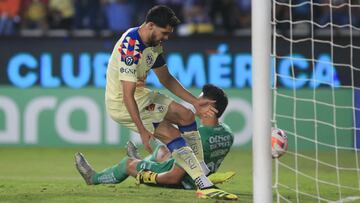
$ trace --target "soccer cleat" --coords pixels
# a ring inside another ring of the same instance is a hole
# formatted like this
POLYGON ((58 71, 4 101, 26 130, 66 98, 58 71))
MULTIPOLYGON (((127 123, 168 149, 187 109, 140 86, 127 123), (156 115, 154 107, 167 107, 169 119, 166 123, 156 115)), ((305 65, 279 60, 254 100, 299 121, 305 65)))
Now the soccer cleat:
POLYGON ((139 172, 138 173, 136 176, 136 185, 145 184, 156 184, 156 178, 158 174, 154 172, 145 170, 143 170, 139 172))
POLYGON ((127 156, 131 158, 141 159, 140 155, 139 154, 136 146, 133 142, 129 141, 128 140, 126 149, 127 151, 127 156))
POLYGON ((219 189, 215 188, 209 188, 205 189, 198 189, 196 193, 197 197, 203 199, 209 199, 226 200, 237 200, 238 198, 238 196, 234 194, 229 193, 219 189))
POLYGON ((214 184, 221 184, 228 181, 234 177, 235 176, 235 172, 231 171, 227 172, 223 172, 225 173, 217 172, 215 173, 210 175, 209 177, 208 175, 209 180, 214 184))
POLYGON ((85 158, 83 154, 78 152, 76 153, 75 154, 75 164, 78 171, 84 179, 87 185, 93 185, 92 180, 92 178, 96 173, 92 168, 85 158))

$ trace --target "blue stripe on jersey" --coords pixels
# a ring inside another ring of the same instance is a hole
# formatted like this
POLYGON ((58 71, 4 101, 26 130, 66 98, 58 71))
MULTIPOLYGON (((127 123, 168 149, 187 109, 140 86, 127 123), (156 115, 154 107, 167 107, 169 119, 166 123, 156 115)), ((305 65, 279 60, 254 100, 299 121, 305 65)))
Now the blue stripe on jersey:
POLYGON ((146 47, 146 46, 143 42, 138 32, 139 27, 133 27, 135 28, 130 28, 130 31, 129 31, 124 39, 124 42, 127 36, 128 36, 132 39, 138 40, 140 44, 139 43, 139 47, 140 51, 143 51, 146 47))

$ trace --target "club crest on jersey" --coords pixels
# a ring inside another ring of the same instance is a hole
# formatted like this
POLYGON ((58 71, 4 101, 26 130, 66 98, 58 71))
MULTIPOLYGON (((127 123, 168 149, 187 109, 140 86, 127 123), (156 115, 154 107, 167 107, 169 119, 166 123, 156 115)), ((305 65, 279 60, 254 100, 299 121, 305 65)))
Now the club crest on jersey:
POLYGON ((125 59, 125 64, 129 66, 133 65, 134 61, 134 60, 133 56, 126 56, 125 59))
POLYGON ((148 67, 152 67, 152 66, 154 62, 154 58, 152 54, 150 52, 148 55, 147 53, 146 59, 146 63, 148 67))

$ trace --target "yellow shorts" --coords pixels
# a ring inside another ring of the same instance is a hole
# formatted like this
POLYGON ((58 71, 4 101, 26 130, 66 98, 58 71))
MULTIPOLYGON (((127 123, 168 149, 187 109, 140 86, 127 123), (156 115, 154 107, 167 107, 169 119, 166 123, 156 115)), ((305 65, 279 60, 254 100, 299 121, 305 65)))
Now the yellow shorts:
MULTIPOLYGON (((161 122, 164 118, 168 110, 168 108, 173 99, 172 99, 166 95, 160 93, 146 88, 144 88, 143 94, 137 94, 135 97, 136 103, 137 103, 141 119, 146 129, 153 133, 154 131, 153 123, 157 123, 161 122)), ((122 102, 110 102, 106 101, 106 109, 111 118, 118 123, 136 132, 138 132, 137 128, 126 108, 125 104, 122 102)))

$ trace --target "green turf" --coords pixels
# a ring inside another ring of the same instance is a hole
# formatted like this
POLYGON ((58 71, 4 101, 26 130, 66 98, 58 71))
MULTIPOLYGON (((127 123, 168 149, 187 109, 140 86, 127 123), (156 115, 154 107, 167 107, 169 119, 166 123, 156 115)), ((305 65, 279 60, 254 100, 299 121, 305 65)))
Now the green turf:
MULTIPOLYGON (((171 202, 216 202, 212 200, 196 200, 194 191, 159 188, 145 186, 135 187, 133 178, 129 178, 123 183, 115 185, 86 186, 74 166, 73 156, 75 152, 80 151, 84 154, 96 170, 101 170, 119 161, 124 155, 124 149, 94 148, 51 148, 14 148, 8 147, 0 149, 0 202, 125 202, 134 203, 144 202, 148 203, 171 202)), ((252 202, 252 168, 250 151, 245 151, 234 148, 230 154, 224 161, 220 171, 234 171, 238 174, 230 182, 219 185, 222 189, 238 194, 240 198, 237 202, 252 202)), ((317 200, 309 198, 305 195, 298 194, 280 186, 280 191, 283 196, 292 202, 318 202, 317 200)), ((294 172, 280 165, 280 182, 285 185, 294 188, 296 184, 294 172)), ((309 194, 316 194, 316 186, 314 181, 299 175, 298 177, 299 189, 309 194)), ((339 199, 337 187, 330 187, 319 183, 320 195, 326 199, 335 200, 339 199)), ((315 175, 314 169, 317 165, 309 161, 298 157, 298 167, 301 173, 311 176, 315 175)), ((358 186, 357 173, 340 173, 340 177, 343 185, 358 186)), ((337 176, 333 170, 320 165, 319 178, 335 181, 337 176)), ((294 167, 294 157, 290 152, 279 160, 284 164, 294 167)), ((352 166, 354 153, 349 153, 348 155, 344 155, 340 164, 352 166)), ((360 196, 360 191, 343 190, 342 197, 353 196, 360 196)), ((319 158, 330 163, 335 155, 328 153, 322 153, 319 158)), ((145 151, 140 152, 145 155, 145 151)), ((273 199, 276 200, 276 194, 273 199)), ((351 202, 360 202, 356 200, 351 202)))
MULTIPOLYGON (((198 200, 195 196, 195 191, 172 189, 156 188, 143 185, 138 188, 134 185, 134 179, 130 177, 123 183, 116 185, 109 185, 87 186, 79 175, 74 166, 73 156, 75 152, 81 151, 96 170, 101 170, 106 167, 110 166, 119 161, 124 155, 124 149, 84 148, 79 149, 75 148, 58 149, 40 148, 0 148, 0 202, 122 202, 137 203, 144 202, 148 203, 171 202, 215 202, 212 200, 198 200)), ((224 171, 229 170, 235 170, 238 175, 231 181, 220 186, 222 188, 240 195, 241 202, 251 202, 251 183, 250 158, 249 154, 234 150, 234 154, 229 156, 220 170, 224 171), (237 164, 244 166, 238 169, 237 164), (229 163, 237 163, 235 166, 229 163)), ((143 155, 147 154, 141 150, 143 155)))

